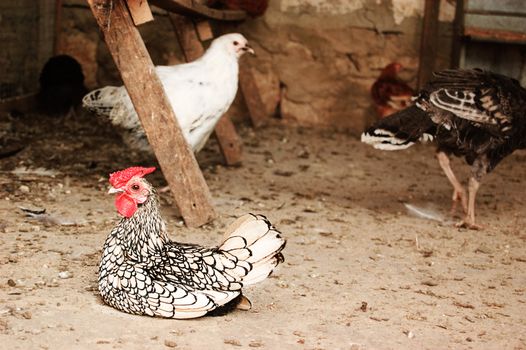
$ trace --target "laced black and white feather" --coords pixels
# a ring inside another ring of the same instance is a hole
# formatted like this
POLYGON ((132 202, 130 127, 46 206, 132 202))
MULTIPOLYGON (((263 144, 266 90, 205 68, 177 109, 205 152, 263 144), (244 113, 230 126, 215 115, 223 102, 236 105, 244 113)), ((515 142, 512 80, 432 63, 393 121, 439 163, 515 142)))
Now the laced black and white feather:
POLYGON ((170 241, 166 233, 165 223, 161 218, 156 197, 153 193, 146 202, 140 206, 131 218, 123 218, 111 232, 106 240, 99 269, 99 290, 104 302, 122 311, 134 314, 175 318, 193 318, 202 316, 211 311, 228 303, 241 294, 243 287, 265 280, 283 259, 281 252, 285 245, 285 241, 280 234, 264 216, 248 214, 235 221, 227 230, 219 247, 209 248, 193 244, 184 244, 170 241))

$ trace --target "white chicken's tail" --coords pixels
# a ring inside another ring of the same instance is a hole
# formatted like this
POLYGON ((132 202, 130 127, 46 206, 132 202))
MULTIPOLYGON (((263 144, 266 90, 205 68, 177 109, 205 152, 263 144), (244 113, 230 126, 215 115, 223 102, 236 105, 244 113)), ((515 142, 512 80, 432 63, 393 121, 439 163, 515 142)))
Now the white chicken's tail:
POLYGON ((267 278, 278 264, 284 261, 284 257, 281 253, 285 246, 286 242, 281 235, 264 216, 260 215, 247 214, 236 220, 226 231, 222 243, 219 248, 223 252, 234 256, 240 261, 248 263, 248 271, 244 271, 241 277, 241 281, 244 286, 257 283, 267 278))
POLYGON ((92 91, 84 96, 82 100, 83 107, 96 114, 106 116, 110 116, 111 112, 115 106, 116 103, 121 100, 122 88, 120 87, 108 86, 92 91))

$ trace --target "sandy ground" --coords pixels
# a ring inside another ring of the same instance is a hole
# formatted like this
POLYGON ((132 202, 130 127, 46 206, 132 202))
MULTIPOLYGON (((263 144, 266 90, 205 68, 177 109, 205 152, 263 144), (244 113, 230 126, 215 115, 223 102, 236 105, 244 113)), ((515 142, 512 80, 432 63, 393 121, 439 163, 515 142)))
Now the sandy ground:
MULTIPOLYGON (((247 212, 265 213, 289 241, 284 252, 286 260, 270 279, 245 291, 254 304, 251 311, 236 311, 225 316, 183 321, 126 315, 102 304, 96 286, 98 260, 105 237, 118 219, 111 196, 106 194, 108 173, 128 166, 155 164, 149 156, 129 152, 109 125, 99 121, 52 120, 33 115, 2 120, 4 148, 24 148, 15 155, 0 160, 0 342, 5 349, 224 349, 250 348, 273 349, 526 349, 526 265, 525 152, 508 157, 485 181, 478 196, 478 220, 487 227, 482 232, 453 228, 454 219, 448 215, 452 190, 439 169, 432 146, 417 146, 404 152, 392 153, 375 151, 348 134, 273 126, 256 130, 242 128, 245 154, 242 168, 224 168, 213 139, 198 158, 213 195, 219 218, 212 223, 196 230, 183 227, 169 193, 162 195, 163 211, 174 240, 213 245, 218 242, 225 227, 237 217, 247 212), (444 221, 427 220, 410 215, 403 203, 435 211, 444 221), (45 208, 48 216, 44 221, 26 217, 19 207, 45 208), (54 176, 33 174, 40 167, 54 171, 54 176)), ((458 159, 452 164, 464 179, 468 174, 468 168, 458 159)), ((166 185, 159 171, 151 179, 156 186, 166 185)))

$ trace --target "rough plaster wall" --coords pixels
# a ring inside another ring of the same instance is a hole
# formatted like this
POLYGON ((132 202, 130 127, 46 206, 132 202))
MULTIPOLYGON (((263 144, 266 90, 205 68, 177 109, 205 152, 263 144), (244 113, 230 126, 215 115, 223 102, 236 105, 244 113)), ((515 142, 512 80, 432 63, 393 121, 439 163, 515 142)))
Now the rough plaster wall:
MULTIPOLYGON (((421 16, 423 12, 423 0, 282 0, 272 2, 264 18, 246 22, 238 28, 254 42, 258 53, 257 59, 248 61, 261 76, 275 76, 266 80, 265 91, 273 91, 274 99, 266 98, 267 104, 279 99, 281 117, 303 124, 310 124, 334 126, 359 132, 375 117, 372 111, 369 89, 383 67, 394 60, 406 66, 402 77, 414 84, 416 78, 420 44, 421 16)), ((454 6, 444 1, 441 7, 441 18, 447 21, 440 26, 440 50, 436 68, 442 68, 448 65, 450 49, 450 22, 453 18, 454 6)), ((273 105, 268 105, 269 114, 274 110, 273 105)))
MULTIPOLYGON (((348 129, 358 133, 375 117, 372 109, 369 89, 383 67, 390 62, 397 61, 407 67, 401 76, 413 84, 416 80, 420 42, 421 18, 424 0, 271 0, 269 8, 264 17, 250 20, 236 26, 220 26, 219 31, 239 31, 247 36, 257 51, 257 57, 243 58, 242 64, 250 65, 256 75, 268 115, 281 117, 294 123, 309 125, 333 126, 342 129, 348 129)), ((99 37, 98 30, 90 12, 81 0, 65 0, 63 34, 64 51, 71 53, 82 62, 89 87, 120 83, 119 78, 107 49, 99 37)), ((157 15, 155 22, 143 25, 139 28, 155 64, 170 64, 181 62, 182 58, 168 17, 157 15)), ((443 0, 441 8, 441 19, 445 20, 440 27, 440 49, 436 68, 447 67, 450 49, 450 22, 453 16, 453 5, 443 0)), ((246 116, 246 111, 238 100, 232 112, 234 117, 246 116)))

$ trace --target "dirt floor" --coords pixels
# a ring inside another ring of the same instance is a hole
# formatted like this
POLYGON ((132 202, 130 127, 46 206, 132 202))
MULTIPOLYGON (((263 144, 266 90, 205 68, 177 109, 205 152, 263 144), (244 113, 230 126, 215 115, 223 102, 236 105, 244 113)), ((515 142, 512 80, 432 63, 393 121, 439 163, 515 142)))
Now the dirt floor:
MULTIPOLYGON (((111 195, 106 195, 108 173, 128 166, 156 164, 148 155, 129 152, 111 126, 93 117, 64 120, 28 115, 1 119, 0 134, 3 143, 0 180, 0 342, 5 349, 236 349, 241 348, 286 349, 526 349, 526 200, 526 152, 512 154, 485 180, 478 197, 478 219, 487 229, 476 231, 455 228, 448 213, 452 191, 440 169, 431 146, 417 146, 402 152, 380 152, 360 143, 356 138, 343 133, 319 132, 276 125, 256 130, 241 128, 245 154, 242 168, 224 168, 214 140, 197 156, 214 197, 218 218, 213 223, 198 229, 184 228, 169 193, 162 194, 163 211, 174 240, 213 245, 218 242, 226 225, 245 212, 265 213, 289 241, 284 252, 286 260, 270 279, 245 291, 254 304, 251 311, 236 311, 225 316, 182 321, 126 315, 102 304, 97 291, 97 266, 104 239, 118 219, 111 195), (404 203, 436 213, 438 220, 420 219, 407 210, 404 203), (19 207, 47 210, 38 218, 28 217, 19 207)), ((468 175, 468 167, 458 159, 452 163, 463 179, 468 175)), ((160 171, 150 177, 156 186, 166 185, 160 171)))

